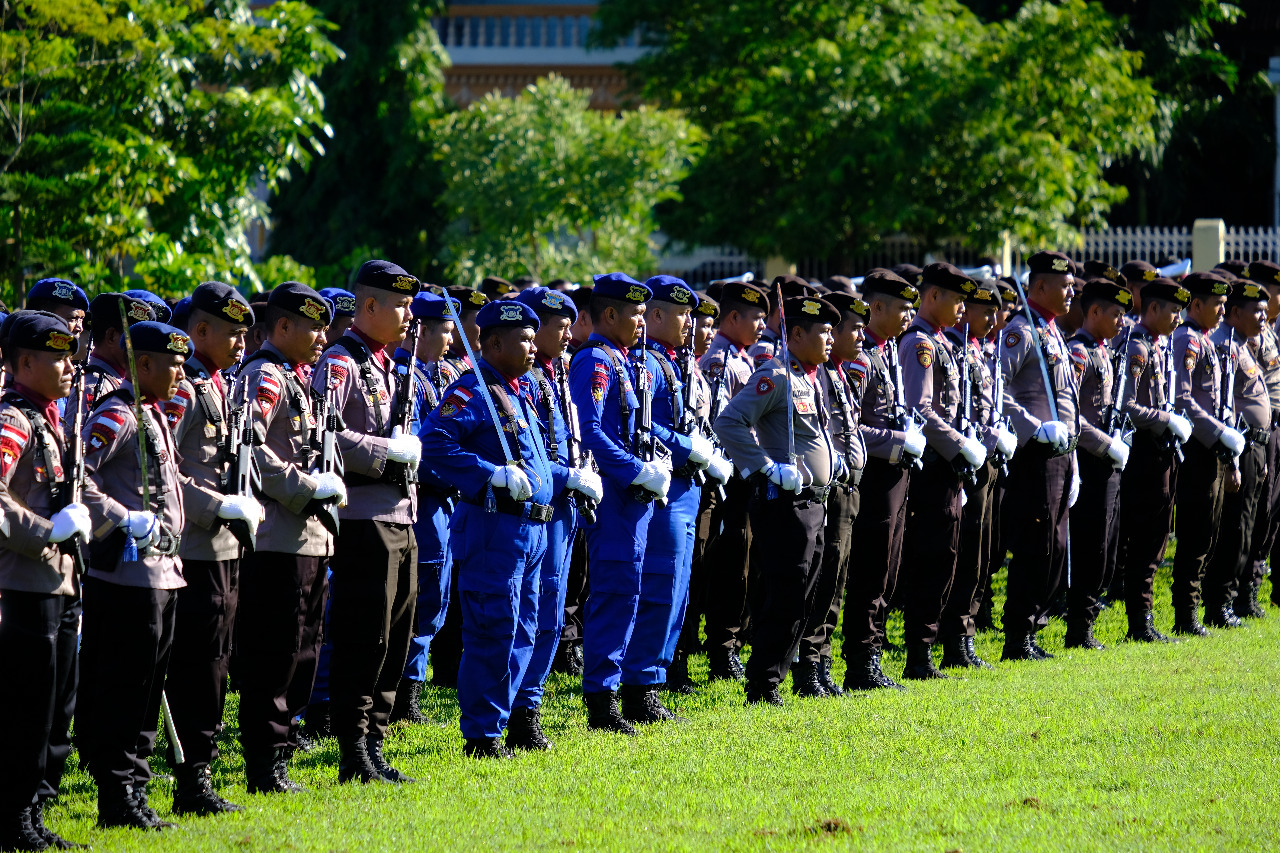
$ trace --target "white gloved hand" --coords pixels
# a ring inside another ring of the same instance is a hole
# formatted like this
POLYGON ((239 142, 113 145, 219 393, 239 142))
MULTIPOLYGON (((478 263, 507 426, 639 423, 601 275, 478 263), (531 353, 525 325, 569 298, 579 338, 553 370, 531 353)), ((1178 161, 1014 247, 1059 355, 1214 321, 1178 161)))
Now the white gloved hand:
POLYGON ((1171 412, 1168 428, 1177 438, 1181 442, 1187 441, 1191 434, 1192 430, 1190 422, 1184 416, 1171 412))
POLYGON ((1078 500, 1081 481, 1078 470, 1073 464, 1073 471, 1072 480, 1070 486, 1068 504, 1069 508, 1074 506, 1078 500))
POLYGON ((1065 449, 1069 440, 1069 431, 1062 421, 1052 420, 1042 422, 1033 435, 1034 439, 1039 442, 1048 444, 1059 451, 1065 449))
POLYGON ((1012 457, 1017 447, 1017 439, 1014 433, 1003 426, 1000 426, 995 448, 1004 458, 1008 459, 1012 457))
POLYGON ((126 520, 121 526, 136 540, 136 544, 139 549, 145 548, 157 540, 160 532, 158 519, 155 514, 149 511, 130 511, 126 520))
POLYGON ((709 477, 722 484, 727 483, 732 475, 733 471, 733 466, 729 461, 719 454, 713 454, 709 461, 707 469, 707 473, 709 477))
POLYGON ((1219 440, 1231 453, 1234 457, 1239 457, 1245 448, 1245 439, 1242 433, 1235 429, 1230 427, 1225 427, 1219 436, 1219 440))
POLYGON ((229 495, 224 497, 217 511, 217 517, 226 520, 241 520, 249 523, 251 527, 255 528, 263 518, 263 510, 261 504, 251 496, 229 495))
POLYGON ((595 501, 599 502, 603 497, 602 481, 598 474, 589 469, 581 468, 570 469, 568 481, 568 488, 579 492, 595 501))
POLYGON ((632 485, 637 485, 649 491, 661 499, 665 498, 671 483, 671 472, 663 466, 653 462, 644 462, 640 473, 632 480, 632 485))
POLYGON ((972 467, 977 468, 981 467, 985 461, 987 453, 985 447, 975 439, 966 437, 961 447, 960 453, 964 458, 972 467))
POLYGON ((392 436, 388 439, 387 458, 393 461, 415 466, 420 462, 422 449, 421 442, 416 436, 401 434, 398 426, 393 432, 392 436))
POLYGON ((513 501, 527 501, 533 495, 533 488, 526 474, 515 464, 497 467, 490 479, 491 485, 496 488, 507 488, 513 501))
POLYGON ((801 487, 801 475, 798 467, 790 464, 781 464, 771 461, 763 470, 768 479, 783 490, 798 493, 801 487))
POLYGON ((923 454, 926 445, 926 441, 922 431, 916 427, 912 427, 906 431, 904 441, 904 452, 914 457, 919 457, 923 454))
POLYGON ((91 537, 91 524, 88 508, 82 503, 72 503, 55 513, 51 520, 53 524, 49 539, 50 543, 59 543, 65 541, 78 534, 86 543, 91 537))
POLYGON ((689 437, 691 444, 691 448, 689 458, 696 464, 705 468, 714 454, 714 447, 710 441, 698 433, 692 433, 689 437))
POLYGON ((324 500, 329 498, 338 497, 338 506, 345 506, 347 501, 347 492, 344 481, 334 472, 313 474, 317 482, 317 486, 312 498, 316 500, 324 500))
POLYGON ((1130 448, 1122 439, 1112 436, 1105 452, 1107 457, 1112 461, 1114 468, 1118 471, 1123 471, 1129 458, 1130 452, 1130 448))

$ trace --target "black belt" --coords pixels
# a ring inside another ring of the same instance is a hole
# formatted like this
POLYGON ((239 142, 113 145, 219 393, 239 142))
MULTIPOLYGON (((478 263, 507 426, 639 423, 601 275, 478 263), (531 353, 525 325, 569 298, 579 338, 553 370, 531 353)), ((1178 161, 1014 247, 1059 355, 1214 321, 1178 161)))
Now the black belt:
MULTIPOLYGON (((495 489, 496 508, 498 512, 516 516, 540 523, 548 523, 552 518, 555 510, 552 506, 539 504, 528 501, 516 501, 507 495, 499 494, 495 489)), ((469 504, 484 507, 485 500, 476 500, 464 497, 463 501, 469 504)))
POLYGON ((808 487, 804 488, 796 495, 796 499, 802 501, 808 501, 818 503, 825 503, 832 487, 829 483, 828 485, 820 488, 808 487))
POLYGON ((675 469, 671 472, 673 477, 692 478, 700 471, 705 470, 700 466, 692 461, 688 461, 683 465, 675 469))
POLYGON ((426 497, 439 499, 443 500, 456 499, 459 494, 458 490, 450 487, 438 487, 418 482, 417 489, 420 500, 426 497))
POLYGON ((1264 446, 1269 445, 1271 438, 1271 430, 1266 428, 1248 428, 1243 433, 1244 437, 1249 443, 1264 446))

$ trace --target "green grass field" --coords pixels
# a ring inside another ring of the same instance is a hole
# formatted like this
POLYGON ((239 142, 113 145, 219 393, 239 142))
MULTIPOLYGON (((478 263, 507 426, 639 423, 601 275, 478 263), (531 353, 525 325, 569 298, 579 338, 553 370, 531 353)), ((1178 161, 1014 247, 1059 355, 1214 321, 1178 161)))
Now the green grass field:
MULTIPOLYGON (((1280 612, 1215 637, 1160 647, 1125 645, 1122 607, 1104 611, 1097 635, 1111 647, 1103 653, 1061 652, 1064 626, 1056 621, 1040 637, 1055 661, 999 665, 996 670, 910 688, 909 692, 822 700, 787 699, 786 708, 744 708, 741 686, 722 682, 668 703, 692 722, 649 727, 635 740, 588 732, 577 680, 555 676, 544 717, 555 750, 507 762, 463 758, 453 690, 424 691, 424 709, 439 723, 392 729, 388 757, 419 781, 410 786, 337 787, 335 742, 293 759, 294 777, 310 790, 292 797, 246 796, 231 697, 217 783, 223 794, 247 807, 243 814, 178 821, 179 828, 162 834, 96 830, 94 786, 82 772, 70 773, 48 823, 55 829, 98 850, 582 850, 655 849, 1164 850, 1259 850, 1280 848, 1280 758, 1275 745, 1280 726, 1280 612)), ((152 805, 168 816, 172 785, 166 776, 150 785, 152 805)), ((996 662, 1002 639, 991 633, 979 638, 979 653, 996 662)), ((1167 571, 1158 586, 1163 599, 1157 625, 1169 629, 1167 571)), ((705 679, 706 657, 696 657, 695 680, 705 679)), ((895 677, 904 663, 898 654, 885 667, 895 677)))

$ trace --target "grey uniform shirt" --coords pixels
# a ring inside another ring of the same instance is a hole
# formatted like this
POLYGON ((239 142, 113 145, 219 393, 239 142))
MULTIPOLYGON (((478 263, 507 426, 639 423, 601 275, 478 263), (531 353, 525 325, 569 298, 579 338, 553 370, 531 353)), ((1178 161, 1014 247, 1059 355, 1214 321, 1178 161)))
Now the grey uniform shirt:
MULTIPOLYGON (((731 400, 716 420, 714 427, 729 457, 740 470, 758 473, 771 460, 781 464, 788 464, 787 391, 787 374, 779 360, 769 361, 751 376, 749 386, 731 400)), ((828 413, 814 382, 792 357, 790 363, 795 452, 806 481, 812 478, 812 486, 820 489, 832 481, 835 450, 827 433, 828 413)))
POLYGON ((746 352, 721 334, 717 333, 710 343, 707 351, 698 362, 700 368, 715 391, 720 395, 721 407, 747 385, 751 378, 754 368, 753 360, 746 352))
POLYGON ((750 357, 753 369, 759 367, 776 356, 780 346, 780 336, 771 329, 766 328, 757 343, 747 349, 746 354, 750 357))
POLYGON ((180 552, 184 559, 206 561, 234 560, 240 557, 240 543, 229 528, 218 520, 217 511, 222 502, 222 481, 231 461, 224 458, 228 435, 228 402, 220 376, 216 381, 208 367, 192 355, 184 365, 188 375, 181 381, 177 394, 162 407, 174 436, 180 458, 180 469, 184 475, 183 496, 186 520, 180 552))
POLYGON ((1114 375, 1108 347, 1083 330, 1079 330, 1069 341, 1069 351, 1079 386, 1080 416, 1080 432, 1079 447, 1098 457, 1105 456, 1111 440, 1106 431, 1104 420, 1114 400, 1114 375))
POLYGON ((985 344, 974 339, 962 343, 962 330, 950 328, 944 331, 950 344, 961 373, 960 397, 958 415, 963 416, 965 371, 969 376, 970 407, 969 416, 975 439, 982 443, 989 455, 994 451, 998 436, 995 423, 994 382, 991 365, 985 344))
POLYGON ((960 396, 960 371, 951 342, 941 331, 917 315, 899 339, 899 352, 902 358, 903 389, 906 409, 919 411, 924 417, 923 432, 929 447, 945 460, 950 461, 961 451, 965 437, 956 427, 960 396))
POLYGON ((1065 342, 1056 325, 1037 320, 1037 329, 1032 329, 1025 314, 1018 314, 1012 318, 1003 331, 1004 349, 1001 366, 1004 379, 1004 413, 1009 417, 1021 447, 1030 440, 1042 422, 1052 418, 1036 347, 1040 348, 1045 357, 1057 411, 1057 419, 1065 425, 1069 435, 1075 436, 1079 431, 1074 371, 1071 367, 1065 342))
POLYGON ((1136 428, 1147 430, 1155 434, 1161 434, 1167 431, 1170 418, 1166 406, 1168 399, 1168 371, 1169 343, 1167 337, 1154 335, 1140 323, 1133 325, 1125 335, 1128 354, 1128 377, 1119 402, 1136 428))
MULTIPOLYGON (((1218 356, 1226 371, 1229 365, 1234 364, 1235 379, 1230 404, 1235 416, 1243 415, 1249 429, 1266 429, 1270 427, 1272 410, 1263 371, 1246 341, 1237 334, 1233 338, 1231 328, 1223 322, 1209 337, 1218 350, 1218 356)), ((1224 381, 1223 394, 1227 393, 1228 376, 1224 381)))
POLYGON ((1226 426, 1218 417, 1221 398, 1221 365, 1216 348, 1202 329, 1191 320, 1176 328, 1172 336, 1172 346, 1175 375, 1174 398, 1178 411, 1191 422, 1193 437, 1206 447, 1213 447, 1226 426))
POLYGON ((896 343, 879 341, 868 330, 867 344, 862 354, 848 365, 855 394, 858 398, 859 428, 868 456, 883 459, 897 465, 902 459, 906 434, 894 415, 897 390, 891 366, 891 354, 896 351, 896 343))
POLYGON ((1264 324, 1261 334, 1250 340, 1249 345, 1256 361, 1262 370, 1268 392, 1273 421, 1280 415, 1280 342, 1274 329, 1264 324))
POLYGON ((867 456, 866 443, 859 428, 860 408, 860 389, 856 388, 852 378, 857 376, 857 382, 863 382, 865 373, 847 371, 844 365, 833 366, 829 364, 819 368, 819 378, 825 404, 831 418, 829 430, 836 452, 844 457, 850 470, 854 471, 864 469, 867 456))

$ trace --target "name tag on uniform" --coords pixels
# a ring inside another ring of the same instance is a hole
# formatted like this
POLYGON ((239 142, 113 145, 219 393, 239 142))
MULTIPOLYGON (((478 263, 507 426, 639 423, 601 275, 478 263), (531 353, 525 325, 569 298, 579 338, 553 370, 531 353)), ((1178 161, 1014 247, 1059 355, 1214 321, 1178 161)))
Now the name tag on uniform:
POLYGON ((816 413, 816 407, 814 401, 811 397, 794 397, 795 411, 800 414, 812 414, 816 413))
POLYGON ((204 430, 204 437, 208 439, 212 439, 217 437, 217 428, 215 424, 210 423, 206 423, 204 430))

